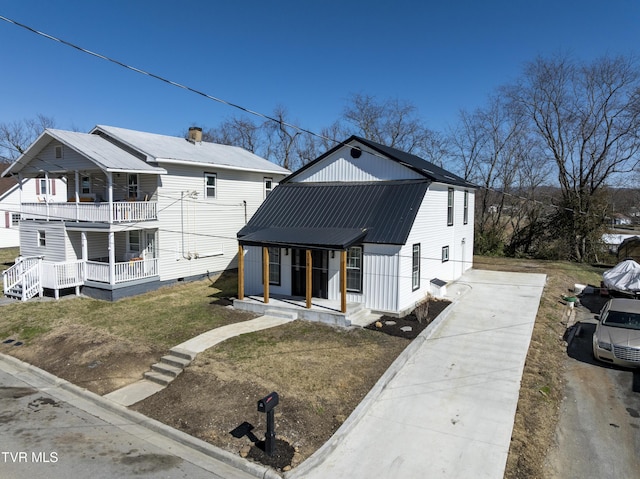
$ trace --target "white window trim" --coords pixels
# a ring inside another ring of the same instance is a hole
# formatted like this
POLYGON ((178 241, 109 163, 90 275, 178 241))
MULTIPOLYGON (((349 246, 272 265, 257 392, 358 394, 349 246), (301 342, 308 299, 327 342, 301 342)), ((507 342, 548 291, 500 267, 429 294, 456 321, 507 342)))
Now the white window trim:
POLYGON ((44 230, 39 230, 38 229, 37 234, 38 247, 42 248, 46 247, 46 231, 44 230))
POLYGON ((142 244, 142 236, 140 231, 138 230, 129 230, 127 233, 126 241, 127 245, 127 252, 130 253, 138 255, 142 254, 141 248, 142 244), (138 245, 136 250, 135 251, 132 247, 131 236, 132 233, 137 233, 138 235, 138 245))
POLYGON ((54 148, 54 155, 56 159, 62 159, 63 157, 63 145, 56 145, 54 148))
POLYGON ((447 195, 447 226, 454 226, 454 199, 455 201, 454 193, 454 188, 448 188, 447 195))
POLYGON ((347 250, 347 261, 346 268, 348 272, 350 270, 359 272, 359 288, 349 288, 348 275, 346 281, 347 281, 346 288, 347 292, 359 293, 363 292, 363 246, 353 246, 347 250), (359 267, 349 266, 349 254, 352 250, 354 251, 359 250, 359 267))
POLYGON ((217 191, 217 173, 205 172, 204 175, 204 196, 205 200, 208 199, 212 200, 218 198, 217 191), (208 180, 211 176, 214 180, 214 185, 212 186, 208 185, 208 180), (213 190, 213 196, 208 195, 209 190, 213 190))
POLYGON ((420 288, 421 260, 420 256, 421 254, 421 247, 420 243, 412 245, 412 291, 416 291, 420 288), (417 262, 416 259, 416 247, 417 249, 417 262))
POLYGON ((449 251, 449 247, 448 245, 442 247, 442 262, 448 262, 450 258, 449 251))
POLYGON ((464 225, 468 224, 469 214, 469 191, 465 189, 464 194, 464 204, 463 223, 464 225))
POLYGON ((264 198, 266 198, 270 192, 271 193, 273 190, 273 178, 271 177, 264 177, 263 181, 264 187, 264 198), (267 185, 269 182, 270 186, 268 188, 267 185))

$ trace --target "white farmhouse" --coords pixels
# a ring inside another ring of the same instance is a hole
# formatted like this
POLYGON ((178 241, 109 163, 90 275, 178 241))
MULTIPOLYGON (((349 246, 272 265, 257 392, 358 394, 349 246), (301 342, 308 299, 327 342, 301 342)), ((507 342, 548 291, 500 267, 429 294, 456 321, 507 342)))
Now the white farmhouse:
POLYGON ((236 267, 237 255, 236 233, 248 221, 272 189, 289 171, 240 148, 203 142, 200 128, 191 128, 187 139, 106 126, 97 126, 89 133, 48 129, 2 174, 30 178, 62 178, 67 181, 63 201, 22 201, 20 211, 20 252, 22 261, 3 274, 5 294, 26 299, 50 287, 57 296, 60 289, 73 288, 90 296, 111 300, 149 290, 167 282, 200 277, 236 267))
POLYGON ((275 308, 275 300, 282 300, 289 305, 304 302, 296 311, 298 317, 314 319, 319 308, 332 309, 340 313, 327 321, 350 324, 346 316, 351 305, 358 305, 372 311, 401 315, 408 313, 428 294, 441 295, 449 282, 457 279, 472 266, 474 234, 474 184, 414 155, 354 136, 283 180, 238 235, 240 259, 239 272, 239 298, 235 302, 235 307, 257 311, 275 308))

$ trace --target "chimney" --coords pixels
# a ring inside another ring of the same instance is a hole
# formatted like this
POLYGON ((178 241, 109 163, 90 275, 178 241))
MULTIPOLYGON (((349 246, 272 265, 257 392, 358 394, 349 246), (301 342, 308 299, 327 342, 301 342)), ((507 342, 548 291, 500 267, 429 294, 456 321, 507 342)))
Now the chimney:
POLYGON ((202 128, 198 127, 189 127, 188 136, 187 140, 193 143, 197 143, 202 142, 202 128))

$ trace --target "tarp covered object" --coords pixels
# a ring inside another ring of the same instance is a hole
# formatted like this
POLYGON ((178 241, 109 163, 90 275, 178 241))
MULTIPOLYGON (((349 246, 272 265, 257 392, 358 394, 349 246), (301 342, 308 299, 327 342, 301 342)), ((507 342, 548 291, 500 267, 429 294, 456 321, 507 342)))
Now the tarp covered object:
POLYGON ((604 286, 610 289, 626 292, 640 292, 640 264, 633 260, 629 259, 618 264, 613 268, 604 272, 603 275, 603 282, 604 286))

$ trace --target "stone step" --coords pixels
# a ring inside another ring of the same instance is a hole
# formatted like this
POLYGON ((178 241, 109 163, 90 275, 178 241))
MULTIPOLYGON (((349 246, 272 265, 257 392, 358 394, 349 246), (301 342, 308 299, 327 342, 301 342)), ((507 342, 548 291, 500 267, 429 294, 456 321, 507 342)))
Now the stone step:
POLYGON ((161 357, 160 362, 179 368, 183 369, 187 367, 191 363, 191 359, 186 359, 182 357, 176 356, 172 354, 161 357))
POLYGON ((195 360, 196 353, 181 348, 175 347, 170 350, 170 355, 175 356, 179 358, 187 359, 192 362, 194 358, 195 360))
POLYGON ((288 310, 281 310, 273 308, 264 310, 264 316, 269 316, 294 320, 298 319, 298 313, 288 310))
POLYGON ((172 365, 160 362, 162 363, 156 363, 151 366, 152 371, 153 371, 169 376, 176 377, 184 370, 180 367, 172 366, 172 365))
POLYGON ((154 382, 161 385, 166 386, 172 382, 175 377, 160 373, 152 370, 144 373, 144 378, 154 382))

